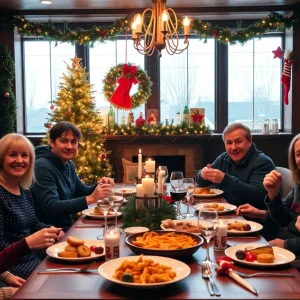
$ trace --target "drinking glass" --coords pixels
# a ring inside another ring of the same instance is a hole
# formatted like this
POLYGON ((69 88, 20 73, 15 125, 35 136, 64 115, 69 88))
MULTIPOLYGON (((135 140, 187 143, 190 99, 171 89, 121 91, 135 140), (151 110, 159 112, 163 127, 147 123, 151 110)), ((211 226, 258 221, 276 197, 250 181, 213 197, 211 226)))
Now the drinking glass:
MULTIPOLYGON (((108 228, 107 225, 107 216, 108 212, 111 207, 108 200, 109 196, 108 198, 99 200, 97 201, 97 205, 99 209, 100 209, 104 216, 105 224, 103 232, 104 232, 104 230, 108 228)), ((100 240, 104 239, 104 235, 103 234, 99 236, 96 238, 100 240)))
POLYGON ((118 213, 119 210, 123 203, 124 199, 122 190, 120 191, 121 195, 122 196, 118 195, 120 196, 114 196, 114 201, 112 207, 113 210, 115 214, 115 229, 119 229, 117 230, 122 231, 122 229, 118 227, 117 219, 118 213))
POLYGON ((186 197, 187 201, 187 211, 184 215, 188 218, 193 218, 194 216, 194 214, 191 214, 190 211, 190 200, 193 195, 195 191, 195 186, 194 179, 192 178, 184 178, 183 181, 183 186, 186 191, 187 189, 187 193, 186 197))
POLYGON ((204 261, 199 262, 201 265, 205 263, 207 263, 210 265, 216 265, 216 263, 212 262, 210 258, 209 251, 209 243, 217 231, 218 227, 218 214, 216 210, 217 209, 208 209, 206 210, 199 210, 198 221, 198 228, 201 234, 204 238, 205 239, 207 244, 206 250, 206 257, 204 261))
POLYGON ((176 202, 176 219, 183 219, 186 217, 181 214, 181 202, 184 198, 186 196, 186 192, 188 192, 182 188, 183 186, 183 181, 184 177, 182 172, 178 171, 173 171, 171 174, 170 179, 170 183, 173 189, 173 190, 170 191, 171 199, 176 202))

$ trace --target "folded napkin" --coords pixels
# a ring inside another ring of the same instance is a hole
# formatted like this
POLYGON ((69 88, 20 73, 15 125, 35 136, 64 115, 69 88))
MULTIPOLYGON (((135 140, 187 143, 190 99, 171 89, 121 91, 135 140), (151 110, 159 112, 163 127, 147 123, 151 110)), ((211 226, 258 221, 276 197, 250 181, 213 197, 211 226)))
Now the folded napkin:
POLYGON ((218 267, 216 270, 217 274, 220 275, 228 275, 237 282, 255 294, 258 294, 258 291, 251 286, 247 281, 234 272, 234 268, 233 261, 228 257, 222 257, 218 259, 217 260, 218 267))

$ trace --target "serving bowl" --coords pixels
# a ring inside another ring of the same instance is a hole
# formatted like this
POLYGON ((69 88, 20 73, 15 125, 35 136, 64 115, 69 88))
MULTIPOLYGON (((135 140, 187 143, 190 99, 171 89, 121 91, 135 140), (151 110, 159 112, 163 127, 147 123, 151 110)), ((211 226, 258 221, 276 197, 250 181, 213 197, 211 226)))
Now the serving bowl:
POLYGON ((149 228, 140 226, 135 226, 137 227, 128 227, 124 229, 124 231, 126 234, 126 236, 130 236, 137 233, 143 233, 149 231, 149 228))
MULTIPOLYGON (((180 235, 184 235, 192 237, 196 242, 196 245, 193 246, 188 248, 180 249, 174 249, 176 250, 170 249, 165 250, 163 249, 143 248, 133 244, 132 241, 136 240, 136 238, 144 235, 144 233, 137 233, 127 237, 126 240, 126 244, 127 244, 133 253, 137 254, 154 255, 159 256, 172 257, 170 258, 184 257, 191 256, 197 251, 204 241, 202 237, 192 233, 184 232, 175 231, 171 232, 180 235)), ((164 235, 169 233, 163 230, 156 230, 158 231, 153 231, 160 235, 164 235)))

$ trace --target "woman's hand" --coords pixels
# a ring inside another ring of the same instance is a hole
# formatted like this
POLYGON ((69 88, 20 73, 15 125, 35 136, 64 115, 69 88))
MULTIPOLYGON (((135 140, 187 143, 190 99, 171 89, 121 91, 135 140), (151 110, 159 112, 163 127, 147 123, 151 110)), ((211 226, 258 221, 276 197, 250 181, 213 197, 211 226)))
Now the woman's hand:
POLYGON ((25 238, 26 241, 28 246, 31 250, 35 249, 46 248, 52 246, 58 238, 59 237, 63 236, 64 234, 61 228, 49 227, 51 228, 45 228, 36 232, 33 234, 25 238))
POLYGON ((6 284, 9 286, 18 287, 22 286, 25 282, 25 279, 22 278, 17 276, 11 276, 6 280, 6 284))
POLYGON ((112 185, 105 183, 107 184, 98 184, 95 189, 93 193, 89 196, 86 197, 87 205, 89 205, 96 202, 97 200, 102 199, 108 196, 110 189, 111 191, 112 185))
POLYGON ((108 177, 103 177, 98 181, 98 185, 105 184, 111 184, 109 185, 113 186, 115 185, 114 180, 108 177))
POLYGON ((267 215, 267 211, 258 209, 251 205, 247 203, 248 204, 241 205, 237 208, 236 215, 246 216, 252 218, 261 219, 262 221, 266 219, 267 215))
POLYGON ((279 194, 281 185, 282 183, 282 179, 281 175, 278 171, 274 170, 267 174, 264 179, 263 184, 268 193, 269 199, 272 200, 279 194))
POLYGON ((299 217, 298 215, 297 220, 295 224, 296 229, 300 232, 300 215, 299 217))

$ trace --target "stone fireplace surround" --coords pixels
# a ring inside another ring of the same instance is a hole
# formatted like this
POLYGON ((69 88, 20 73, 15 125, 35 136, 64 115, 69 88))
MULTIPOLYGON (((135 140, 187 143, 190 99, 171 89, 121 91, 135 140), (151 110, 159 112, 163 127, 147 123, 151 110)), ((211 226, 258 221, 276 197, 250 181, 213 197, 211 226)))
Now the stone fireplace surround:
POLYGON ((122 157, 132 162, 132 157, 137 155, 140 148, 142 150, 143 156, 151 157, 158 156, 174 156, 174 164, 176 164, 176 156, 185 156, 185 177, 190 177, 194 178, 197 171, 203 166, 204 158, 204 145, 198 139, 208 139, 211 135, 203 136, 179 136, 175 135, 173 136, 106 136, 105 139, 106 140, 105 144, 106 150, 111 151, 109 158, 113 167, 115 182, 122 182, 123 174, 122 157))

